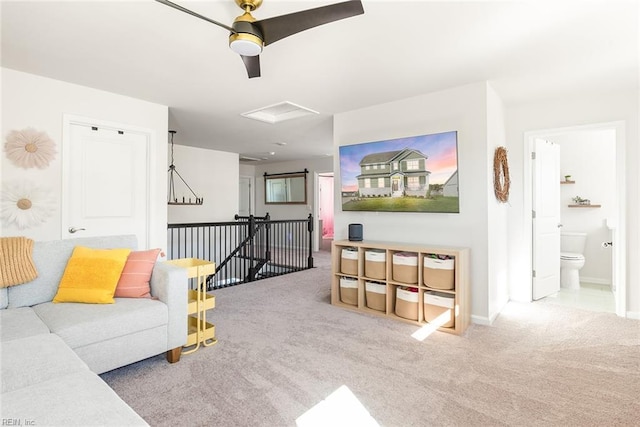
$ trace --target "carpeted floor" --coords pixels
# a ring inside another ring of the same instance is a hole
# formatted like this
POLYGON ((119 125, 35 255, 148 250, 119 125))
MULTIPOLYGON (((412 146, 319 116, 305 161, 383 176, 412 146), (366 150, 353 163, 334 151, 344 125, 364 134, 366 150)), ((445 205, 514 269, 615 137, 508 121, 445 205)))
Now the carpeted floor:
POLYGON ((640 413, 640 322, 605 313, 594 313, 548 304, 509 304, 491 327, 472 325, 463 337, 435 332, 422 341, 412 338, 416 326, 330 306, 330 270, 328 254, 317 256, 315 269, 215 291, 217 307, 207 316, 216 324, 217 344, 182 357, 181 362, 171 365, 159 356, 103 374, 102 378, 152 426, 280 426, 309 425, 336 425, 427 426, 457 425, 462 426, 611 426, 639 425, 640 413), (359 407, 361 412, 348 412, 359 407))

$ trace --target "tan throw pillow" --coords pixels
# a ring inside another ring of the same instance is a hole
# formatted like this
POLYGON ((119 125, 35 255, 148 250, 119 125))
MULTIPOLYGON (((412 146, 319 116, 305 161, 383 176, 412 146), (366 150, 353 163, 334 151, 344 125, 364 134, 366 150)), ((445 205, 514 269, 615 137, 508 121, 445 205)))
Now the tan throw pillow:
POLYGON ((114 302, 113 296, 119 279, 131 249, 93 249, 80 246, 76 246, 67 264, 56 295, 53 300, 54 303, 69 302, 107 304, 114 302))
POLYGON ((0 288, 2 288, 26 283, 37 278, 38 274, 32 258, 33 247, 34 241, 25 237, 5 237, 0 239, 0 288))

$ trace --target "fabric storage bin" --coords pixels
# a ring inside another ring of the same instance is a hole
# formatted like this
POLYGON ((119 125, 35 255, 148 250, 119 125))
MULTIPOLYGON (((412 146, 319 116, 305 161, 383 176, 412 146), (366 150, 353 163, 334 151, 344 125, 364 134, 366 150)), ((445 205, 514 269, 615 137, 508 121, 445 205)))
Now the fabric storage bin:
POLYGON ((418 306, 419 298, 417 288, 399 287, 396 290, 396 295, 395 312, 397 316, 412 320, 418 320, 418 306), (409 290, 411 289, 416 291, 409 290))
POLYGON ((373 282, 367 281, 369 282, 365 282, 366 300, 366 304, 369 308, 380 311, 386 311, 386 285, 381 283, 373 282))
POLYGON ((365 250, 365 276, 370 278, 377 279, 386 279, 386 252, 383 250, 365 250))
POLYGON ((455 259, 453 258, 442 259, 438 258, 433 258, 425 256, 423 264, 423 281, 426 286, 437 289, 450 290, 454 289, 454 271, 455 259))
POLYGON ((358 305, 358 283, 357 279, 342 277, 340 280, 340 299, 343 303, 353 305, 358 305))
POLYGON ((406 252, 396 252, 391 259, 393 260, 392 267, 392 277, 394 281, 410 284, 418 284, 418 256, 416 253, 406 252))
POLYGON ((423 297, 424 305, 424 320, 430 323, 435 322, 440 327, 454 327, 455 322, 454 309, 454 303, 455 299, 453 295, 436 292, 425 292, 423 297))
POLYGON ((358 250, 355 248, 343 248, 341 252, 341 273, 345 274, 354 275, 358 275, 358 250))

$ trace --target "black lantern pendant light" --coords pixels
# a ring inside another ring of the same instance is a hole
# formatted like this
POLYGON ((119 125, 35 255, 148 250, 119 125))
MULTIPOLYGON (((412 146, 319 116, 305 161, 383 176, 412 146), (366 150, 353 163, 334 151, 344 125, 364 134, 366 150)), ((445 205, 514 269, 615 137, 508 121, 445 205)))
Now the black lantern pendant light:
POLYGON ((174 130, 169 130, 171 137, 171 163, 168 170, 169 178, 168 188, 169 186, 168 201, 168 205, 203 205, 203 197, 198 197, 192 189, 182 177, 177 170, 174 164, 174 136, 177 132, 174 130), (184 197, 178 198, 175 192, 174 175, 177 175, 178 177, 190 191, 193 197, 184 197))

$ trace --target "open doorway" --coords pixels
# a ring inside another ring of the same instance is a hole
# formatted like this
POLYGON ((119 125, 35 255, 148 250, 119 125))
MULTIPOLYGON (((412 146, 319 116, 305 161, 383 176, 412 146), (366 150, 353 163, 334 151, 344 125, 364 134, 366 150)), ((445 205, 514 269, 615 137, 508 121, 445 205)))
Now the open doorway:
POLYGON ((317 173, 317 184, 318 228, 318 232, 319 250, 330 251, 334 235, 334 177, 333 172, 317 173))
POLYGON ((624 156, 625 139, 623 122, 600 124, 530 132, 525 137, 527 145, 525 167, 529 169, 525 173, 525 202, 531 205, 524 210, 527 216, 525 223, 529 231, 525 234, 530 240, 532 270, 531 294, 533 299, 596 311, 614 312, 620 316, 626 316, 626 293, 625 280, 626 252, 624 211, 625 179, 624 156), (536 251, 536 206, 544 205, 543 199, 548 202, 549 193, 536 191, 536 173, 545 168, 544 157, 533 154, 536 150, 536 141, 542 139, 560 146, 560 168, 558 184, 560 243, 557 251, 536 251), (556 257, 560 259, 560 283, 557 291, 544 296, 536 291, 537 266, 546 264, 545 257, 556 257))
POLYGON ((252 176, 239 176, 239 199, 238 214, 241 216, 248 216, 254 214, 255 208, 255 178, 252 176))

